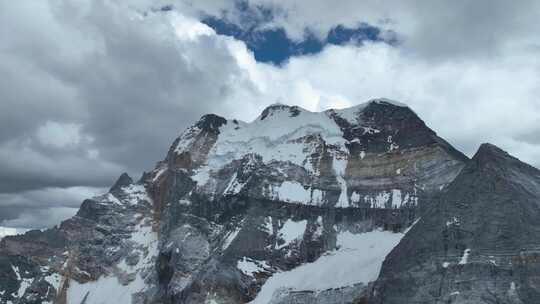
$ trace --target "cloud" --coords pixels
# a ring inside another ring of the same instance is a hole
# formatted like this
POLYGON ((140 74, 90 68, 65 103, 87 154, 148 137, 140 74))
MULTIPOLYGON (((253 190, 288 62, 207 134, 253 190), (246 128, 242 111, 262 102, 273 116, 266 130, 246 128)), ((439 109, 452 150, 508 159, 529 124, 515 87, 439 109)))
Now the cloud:
POLYGON ((164 156, 168 145, 179 132, 207 112, 224 112, 232 107, 224 102, 235 86, 241 85, 243 70, 239 69, 235 58, 230 54, 226 41, 211 35, 213 31, 198 21, 176 13, 139 12, 114 1, 82 1, 76 5, 66 1, 41 1, 20 3, 4 2, 0 5, 0 35, 7 38, 0 41, 0 72, 10 81, 3 81, 0 85, 3 95, 0 107, 0 160, 3 191, 49 186, 106 185, 124 170, 137 175, 164 156))
POLYGON ((42 145, 47 146, 58 148, 62 148, 71 147, 79 145, 83 141, 92 142, 94 138, 88 137, 83 137, 81 133, 81 124, 64 123, 60 123, 52 121, 46 121, 44 125, 38 127, 36 134, 37 139, 42 145))
POLYGON ((398 33, 403 43, 403 47, 418 56, 439 60, 450 58, 496 56, 511 49, 538 46, 540 38, 533 26, 540 16, 540 2, 531 0, 521 1, 520 5, 502 0, 459 1, 429 0, 419 0, 405 1, 393 0, 387 1, 367 0, 360 2, 353 0, 340 1, 338 5, 329 1, 321 0, 306 1, 300 0, 280 1, 274 0, 223 1, 176 1, 177 6, 183 10, 190 9, 205 14, 221 16, 246 27, 251 25, 251 19, 244 17, 245 11, 270 11, 273 17, 259 27, 283 27, 291 38, 299 40, 303 39, 307 29, 322 38, 334 27, 338 25, 354 28, 362 21, 383 29, 398 33))
POLYGON ((106 192, 105 188, 85 187, 70 187, 68 188, 45 188, 37 190, 33 190, 10 194, 0 194, 0 226, 4 226, 20 228, 34 228, 39 229, 52 226, 74 215, 78 209, 81 202, 85 199, 106 192))
POLYGON ((20 213, 16 214, 17 217, 12 219, 1 222, 7 227, 11 227, 23 230, 32 229, 38 229, 51 228, 76 214, 79 208, 77 207, 50 207, 52 208, 36 209, 28 209, 24 210, 20 213))

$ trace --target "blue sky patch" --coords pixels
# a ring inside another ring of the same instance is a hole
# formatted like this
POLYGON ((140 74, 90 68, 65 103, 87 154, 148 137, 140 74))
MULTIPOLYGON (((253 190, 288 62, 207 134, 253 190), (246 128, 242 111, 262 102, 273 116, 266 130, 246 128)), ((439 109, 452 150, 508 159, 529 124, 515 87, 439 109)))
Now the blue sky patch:
MULTIPOLYGON (((201 21, 215 30, 218 34, 223 35, 231 36, 246 43, 247 47, 253 52, 256 60, 260 62, 269 62, 277 65, 281 65, 291 57, 296 56, 314 54, 321 52, 326 44, 340 45, 351 43, 360 45, 364 41, 385 41, 380 37, 381 29, 362 22, 357 28, 348 28, 341 25, 332 28, 328 33, 325 39, 319 39, 313 34, 306 30, 303 41, 295 41, 290 39, 283 28, 264 29, 260 29, 257 23, 252 22, 250 26, 239 26, 224 19, 212 16, 208 16, 201 21)), ((387 41, 386 42, 393 43, 393 41, 387 41)))

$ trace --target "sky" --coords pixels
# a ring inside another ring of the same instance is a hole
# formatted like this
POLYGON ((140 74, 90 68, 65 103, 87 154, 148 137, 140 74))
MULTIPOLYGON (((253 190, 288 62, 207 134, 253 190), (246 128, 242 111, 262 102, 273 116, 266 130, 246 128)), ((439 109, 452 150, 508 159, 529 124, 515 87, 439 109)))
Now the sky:
POLYGON ((74 214, 83 199, 105 191, 123 171, 137 178, 163 157, 175 137, 204 114, 213 113, 229 118, 251 121, 269 104, 277 102, 300 106, 313 111, 352 106, 373 98, 384 97, 406 103, 437 133, 470 157, 482 142, 491 142, 532 165, 540 166, 540 36, 536 26, 540 16, 540 2, 526 0, 518 2, 497 0, 457 1, 428 0, 390 1, 262 0, 231 1, 219 0, 123 0, 47 0, 0 1, 0 103, 0 226, 27 228, 50 227, 74 214))

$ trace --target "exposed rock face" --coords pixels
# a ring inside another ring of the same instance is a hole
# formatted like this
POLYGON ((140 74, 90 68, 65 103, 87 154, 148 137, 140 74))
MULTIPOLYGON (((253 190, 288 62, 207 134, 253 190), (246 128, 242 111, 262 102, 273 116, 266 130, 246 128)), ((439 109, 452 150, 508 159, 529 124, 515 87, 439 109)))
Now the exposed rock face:
MULTIPOLYGON (((262 285, 274 273, 288 271, 306 262, 313 262, 323 254, 335 249, 340 235, 348 231, 359 233, 385 229, 400 233, 413 222, 422 196, 437 193, 458 174, 467 158, 438 137, 409 108, 382 100, 377 100, 351 109, 312 113, 299 108, 282 105, 269 106, 252 124, 206 115, 177 139, 169 151, 166 160, 144 178, 154 197, 154 204, 159 206, 161 244, 160 248, 162 301, 196 303, 213 300, 229 303, 241 303, 254 299, 262 285), (248 275, 238 270, 238 261, 245 261, 258 271, 248 275), (194 256, 185 252, 197 252, 194 256)), ((311 293, 295 293, 295 301, 304 296, 308 302, 314 299, 311 293)), ((289 297, 286 291, 278 293, 285 303, 289 297)))
MULTIPOLYGON (((455 176, 465 176, 478 157, 471 161, 440 138, 408 107, 381 99, 351 108, 314 113, 297 107, 271 105, 252 123, 224 119, 215 115, 206 115, 176 139, 163 160, 136 183, 123 174, 106 195, 84 201, 77 215, 56 228, 3 239, 0 244, 0 303, 128 303, 311 303, 363 303, 369 300, 384 303, 405 286, 404 277, 390 275, 405 273, 418 261, 397 255, 413 248, 394 250, 385 263, 380 280, 376 282, 382 262, 395 245, 406 246, 427 217, 437 218, 424 212, 433 212, 456 186, 455 176), (389 292, 392 280, 402 283, 389 292), (421 216, 421 220, 407 233, 408 228, 421 216)), ((423 243, 418 246, 427 258, 435 246, 427 239, 416 237, 423 243)), ((454 253, 470 248, 470 259, 475 258, 475 247, 460 247, 454 253)))
POLYGON ((370 303, 540 303, 540 171, 510 156, 505 152, 489 144, 484 144, 441 197, 410 231, 389 255, 384 263, 380 277, 371 294, 370 303))
POLYGON ((157 178, 166 171, 185 170, 197 184, 196 192, 213 198, 249 192, 248 196, 311 205, 334 207, 387 207, 416 206, 419 190, 433 191, 448 184, 458 174, 467 158, 438 137, 407 107, 393 104, 383 100, 376 100, 353 108, 314 113, 299 108, 282 105, 269 106, 253 123, 246 123, 235 120, 228 121, 215 115, 207 115, 181 135, 175 142, 168 153, 166 161, 161 163, 150 178, 157 178))
POLYGON ((127 175, 122 175, 109 194, 85 200, 76 216, 63 222, 59 227, 43 231, 31 231, 21 236, 5 237, 0 243, 0 303, 84 303, 83 298, 87 297, 89 303, 105 303, 96 299, 97 293, 105 293, 105 300, 109 295, 110 303, 117 301, 121 303, 131 300, 133 294, 136 299, 141 286, 147 286, 148 294, 152 294, 157 284, 157 273, 154 266, 157 254, 157 234, 152 231, 151 204, 143 185, 127 184, 130 179, 127 175), (92 282, 108 277, 114 279, 113 284, 96 284, 92 282), (107 295, 107 286, 111 294, 107 295))

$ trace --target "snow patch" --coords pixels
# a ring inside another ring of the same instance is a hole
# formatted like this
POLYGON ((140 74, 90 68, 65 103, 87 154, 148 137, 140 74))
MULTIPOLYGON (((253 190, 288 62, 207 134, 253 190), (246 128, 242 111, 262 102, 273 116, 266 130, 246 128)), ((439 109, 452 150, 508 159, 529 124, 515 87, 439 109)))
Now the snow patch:
POLYGON ((138 275, 135 280, 126 285, 122 285, 115 276, 110 276, 108 277, 101 277, 96 281, 89 282, 82 284, 72 280, 69 288, 67 292, 67 303, 103 304, 132 303, 132 295, 143 290, 145 285, 141 278, 138 275))
POLYGON ((234 194, 239 193, 243 185, 237 181, 237 173, 235 172, 231 178, 227 186, 224 190, 223 193, 226 194, 234 194))
POLYGON ((381 266, 386 256, 399 242, 404 234, 377 230, 360 234, 355 234, 348 232, 341 232, 337 237, 338 249, 322 256, 313 263, 306 263, 291 270, 277 273, 267 280, 252 304, 270 303, 273 295, 278 292, 308 290, 319 291, 362 283, 366 284, 376 279, 380 271, 381 266))
POLYGON ((60 286, 62 276, 56 273, 53 273, 49 275, 44 277, 45 282, 46 281, 57 290, 60 286))
POLYGON ((277 198, 282 201, 289 202, 296 202, 303 203, 311 201, 311 191, 306 189, 298 182, 284 181, 279 187, 276 192, 277 198))
POLYGON ((266 268, 267 269, 270 268, 266 261, 258 261, 244 257, 238 261, 237 264, 237 268, 245 274, 245 275, 253 277, 254 274, 260 272, 264 272, 266 268))
POLYGON ((452 226, 459 226, 460 224, 460 222, 458 218, 454 216, 450 220, 446 221, 446 225, 447 227, 452 226))
POLYGON ((240 231, 241 231, 243 222, 241 222, 239 226, 235 228, 236 229, 230 232, 229 232, 223 244, 223 245, 222 249, 224 250, 228 248, 237 236, 240 231))
POLYGON ((396 144, 393 140, 393 139, 392 135, 389 135, 387 139, 387 141, 390 145, 388 150, 389 152, 399 149, 399 145, 396 144))
POLYGON ((269 216, 265 217, 263 228, 269 235, 273 235, 273 230, 272 217, 269 216))
POLYGON ((350 207, 349 200, 347 194, 347 184, 345 179, 341 176, 336 176, 337 181, 341 188, 340 196, 339 196, 337 204, 336 202, 336 207, 341 208, 346 208, 350 207))
POLYGON ((347 164, 347 160, 341 158, 335 157, 332 164, 333 164, 334 173, 335 173, 337 181, 341 188, 341 190, 336 207, 346 208, 350 206, 349 203, 347 185, 346 181, 343 177, 345 174, 347 164))
POLYGON ((386 208, 386 203, 389 201, 390 197, 390 193, 386 191, 381 191, 383 192, 379 192, 376 196, 365 195, 364 200, 370 203, 372 209, 373 208, 386 208))
POLYGON ((471 249, 465 249, 461 258, 458 264, 461 265, 467 264, 469 257, 471 249))
POLYGON ((401 190, 397 189, 393 189, 392 192, 392 207, 395 208, 400 208, 403 202, 401 194, 401 190))
POLYGON ((333 110, 337 115, 352 124, 356 124, 360 122, 358 118, 359 117, 359 113, 370 103, 368 102, 369 103, 364 103, 351 107, 343 109, 337 110, 333 110))
POLYGON ((303 237, 307 224, 307 220, 303 220, 296 222, 290 219, 288 219, 283 225, 279 232, 278 236, 285 242, 277 247, 280 249, 287 246, 292 242, 302 237, 303 237))
POLYGON ((33 280, 32 278, 22 278, 20 274, 19 268, 20 267, 11 265, 12 269, 15 273, 20 285, 18 291, 16 292, 16 296, 20 298, 21 297, 23 296, 26 291, 27 288, 32 284, 33 280))
POLYGON ((180 205, 189 206, 192 204, 190 200, 182 199, 180 199, 179 202, 180 205))
POLYGON ((105 201, 110 202, 117 205, 122 205, 122 202, 116 198, 113 194, 109 193, 107 193, 103 198, 105 201))
POLYGON ((135 205, 142 201, 151 201, 148 195, 144 186, 140 184, 132 184, 125 187, 122 187, 122 189, 126 195, 126 197, 122 200, 131 205, 135 205))
POLYGON ((201 187, 207 183, 210 178, 210 173, 208 169, 206 167, 195 172, 195 174, 193 174, 191 178, 196 182, 198 187, 201 187))
POLYGON ((241 159, 244 155, 254 153, 260 155, 265 163, 272 160, 289 161, 303 167, 307 170, 312 170, 311 166, 305 166, 307 157, 311 154, 311 150, 305 151, 306 143, 301 139, 311 135, 320 135, 327 143, 341 147, 345 150, 345 141, 341 130, 331 118, 323 113, 314 113, 304 110, 299 113, 300 119, 291 118, 287 110, 274 113, 263 120, 258 119, 250 123, 240 122, 234 123, 230 121, 220 128, 220 134, 216 143, 210 152, 208 159, 208 166, 213 169, 219 168, 235 159, 241 159))
POLYGON ((417 205, 417 197, 413 195, 409 195, 407 192, 404 196, 401 189, 393 189, 389 191, 382 191, 374 195, 364 195, 364 201, 370 204, 371 208, 385 209, 386 208, 400 208, 408 204, 413 205, 417 205))
POLYGON ((316 227, 312 237, 313 239, 317 239, 321 237, 323 233, 324 228, 323 223, 323 218, 320 216, 318 216, 316 221, 315 223, 315 227, 316 227))
POLYGON ((324 192, 322 190, 318 189, 313 189, 312 187, 311 194, 311 203, 314 205, 319 205, 324 202, 323 201, 324 192))
POLYGON ((155 174, 152 180, 152 182, 156 182, 164 172, 166 172, 168 168, 166 166, 164 167, 159 168, 159 169, 155 174))

